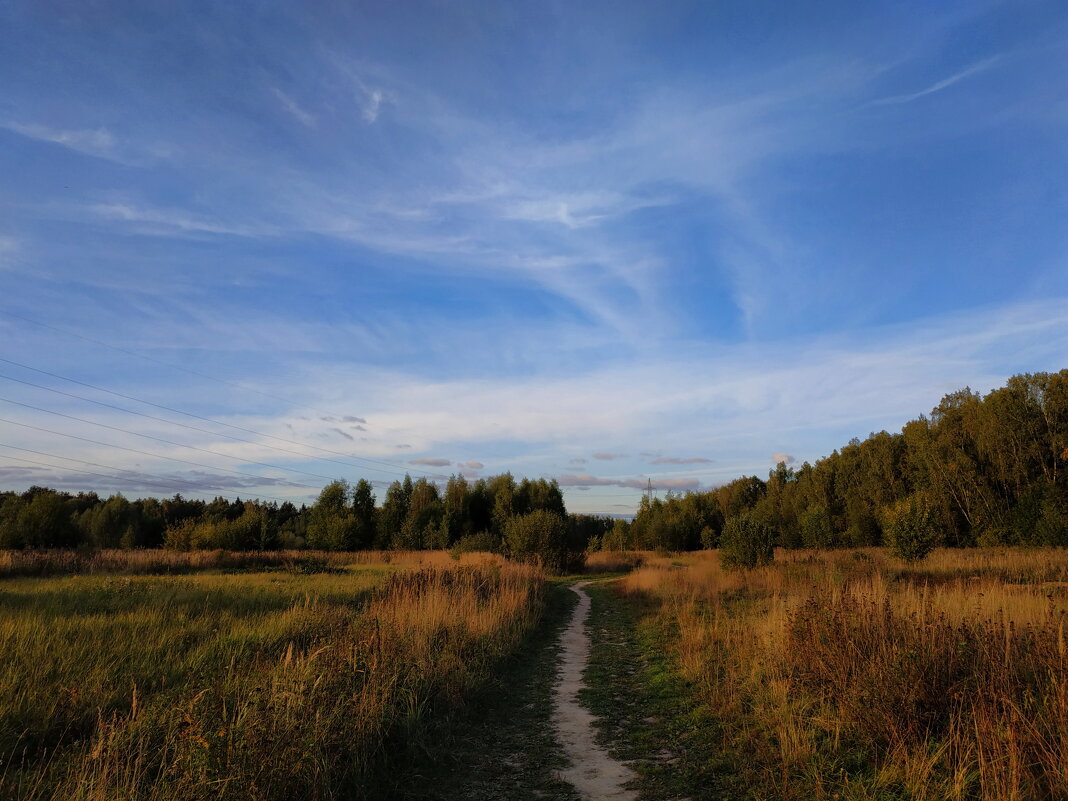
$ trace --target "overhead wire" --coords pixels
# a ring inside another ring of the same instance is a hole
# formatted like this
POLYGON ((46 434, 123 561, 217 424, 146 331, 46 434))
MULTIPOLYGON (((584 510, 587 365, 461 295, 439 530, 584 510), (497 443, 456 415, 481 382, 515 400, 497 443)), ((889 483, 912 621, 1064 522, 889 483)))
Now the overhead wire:
POLYGON ((149 435, 55 411, 0 396, 0 401, 79 422, 175 446, 181 447, 248 464, 291 472, 332 481, 336 480, 337 476, 330 476, 278 465, 235 457, 228 454, 149 435))
MULTIPOLYGON (((226 488, 214 486, 175 477, 148 473, 94 462, 67 456, 49 453, 0 442, 0 447, 55 459, 59 459, 130 474, 151 479, 165 485, 185 484, 197 491, 210 490, 208 491, 236 494, 236 488, 226 488)), ((261 497, 286 503, 285 499, 267 495, 261 495, 261 497)), ((58 469, 74 469, 63 466, 49 465, 58 469)))
MULTIPOLYGON (((6 423, 41 432, 65 437, 105 447, 109 447, 129 452, 204 468, 263 480, 272 478, 252 473, 182 459, 91 439, 84 437, 7 419, 0 417, 0 422, 6 423)), ((288 486, 317 490, 322 489, 315 486, 293 482, 287 480, 288 486)))
MULTIPOLYGON (((130 473, 155 480, 164 485, 174 486, 174 482, 192 484, 194 483, 171 477, 150 475, 130 470, 64 456, 56 455, 10 445, 0 442, 0 447, 36 454, 48 457, 81 463, 121 472, 130 473)), ((49 464, 6 454, 5 458, 56 469, 119 480, 120 476, 102 474, 61 465, 49 464)), ((240 498, 239 494, 233 491, 204 485, 193 485, 198 489, 222 493, 240 498)), ((265 499, 277 501, 281 503, 292 503, 292 499, 287 499, 256 493, 257 499, 265 499)), ((149 482, 143 482, 147 486, 149 482)))
POLYGON ((5 375, 0 373, 0 378, 93 404, 141 417, 195 431, 229 439, 234 441, 252 445, 317 461, 331 462, 351 468, 356 467, 363 469, 374 469, 378 471, 401 475, 396 471, 379 468, 368 468, 330 458, 326 458, 261 443, 208 429, 179 422, 156 416, 75 394, 5 375))
POLYGON ((436 474, 392 462, 354 455, 269 434, 218 420, 108 389, 95 385, 8 359, 0 357, 0 362, 45 375, 128 400, 195 419, 262 437, 291 444, 357 461, 397 468, 410 473, 418 473, 431 476, 436 474))

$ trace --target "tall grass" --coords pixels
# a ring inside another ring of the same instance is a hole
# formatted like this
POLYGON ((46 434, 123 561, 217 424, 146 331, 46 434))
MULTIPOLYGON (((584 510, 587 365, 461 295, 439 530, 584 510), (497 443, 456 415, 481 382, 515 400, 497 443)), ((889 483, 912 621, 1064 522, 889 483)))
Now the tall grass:
POLYGON ((686 569, 651 564, 625 578, 624 591, 660 599, 660 615, 677 627, 679 663, 703 700, 724 719, 725 747, 741 754, 758 798, 838 798, 1062 799, 1068 797, 1068 656, 1064 639, 1068 614, 1068 554, 1061 549, 940 551, 918 566, 893 560, 875 548, 849 552, 780 552, 774 565, 752 571, 724 572, 714 554, 690 557, 686 569))
MULTIPOLYGON (((44 549, 40 550, 0 550, 0 579, 22 576, 40 576, 86 574, 172 574, 193 573, 214 570, 296 569, 299 573, 303 567, 320 565, 334 568, 350 565, 392 564, 401 566, 424 565, 447 565, 451 563, 450 555, 441 551, 365 551, 343 552, 295 550, 261 551, 228 551, 224 550, 184 551, 161 549, 119 549, 97 550, 44 549)), ((468 554, 465 559, 485 560, 489 554, 468 554)))
POLYGON ((399 759, 431 709, 460 703, 469 688, 483 680, 495 661, 512 649, 539 613, 540 575, 532 568, 477 557, 464 564, 382 570, 378 565, 312 575, 290 572, 165 576, 83 576, 11 579, 0 584, 0 648, 7 658, 0 668, 0 797, 19 799, 338 799, 371 796, 386 763, 399 759))

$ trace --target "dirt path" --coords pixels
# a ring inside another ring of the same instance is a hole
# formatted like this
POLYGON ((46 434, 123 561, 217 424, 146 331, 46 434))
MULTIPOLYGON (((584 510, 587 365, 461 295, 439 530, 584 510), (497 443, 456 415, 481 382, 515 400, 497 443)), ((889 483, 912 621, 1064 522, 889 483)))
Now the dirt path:
POLYGON ((562 779, 573 785, 582 797, 588 801, 635 801, 638 793, 624 788, 625 784, 635 778, 636 774, 622 763, 612 758, 596 741, 596 731, 593 725, 594 716, 579 704, 578 693, 584 686, 583 675, 590 653, 590 639, 585 627, 592 601, 582 587, 589 582, 579 582, 570 587, 580 598, 568 626, 560 638, 561 661, 554 697, 553 719, 558 739, 572 764, 560 773, 562 779))

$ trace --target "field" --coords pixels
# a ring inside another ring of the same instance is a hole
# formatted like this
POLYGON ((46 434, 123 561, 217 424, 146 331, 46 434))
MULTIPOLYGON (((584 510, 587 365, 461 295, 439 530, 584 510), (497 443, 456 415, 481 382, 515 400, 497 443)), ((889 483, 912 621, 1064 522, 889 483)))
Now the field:
POLYGON ((1068 618, 1068 555, 1062 550, 971 549, 938 551, 918 566, 892 560, 878 550, 779 552, 774 565, 750 571, 724 572, 713 552, 677 559, 653 557, 623 580, 622 592, 647 604, 643 625, 669 640, 677 669, 692 688, 693 703, 706 711, 704 730, 717 734, 703 746, 722 755, 733 755, 734 780, 755 798, 926 799, 1039 799, 1068 797, 1068 661, 1064 629, 1068 618))
MULTIPOLYGON (((0 797, 24 799, 318 798, 351 797, 371 792, 382 770, 408 746, 432 709, 456 704, 502 655, 508 653, 537 618, 541 580, 536 570, 484 555, 456 563, 446 555, 391 555, 388 562, 361 554, 355 566, 342 556, 280 559, 270 571, 256 558, 229 558, 227 570, 173 575, 74 574, 65 576, 8 578, 0 584, 0 726, 0 797)), ((111 570, 148 571, 145 555, 105 557, 111 570)), ((176 554, 151 569, 183 572, 210 566, 176 554)), ((55 572, 54 559, 38 558, 37 572, 55 572)))
POLYGON ((942 549, 919 563, 904 563, 873 549, 783 552, 766 568, 724 571, 717 553, 600 552, 589 555, 583 576, 543 577, 539 570, 484 553, 454 559, 444 552, 27 552, 0 554, 0 797, 16 799, 348 799, 352 798, 576 800, 554 704, 563 633, 577 601, 569 586, 583 578, 593 602, 585 631, 591 647, 579 701, 591 712, 603 753, 630 766, 624 797, 652 801, 675 799, 1060 799, 1068 797, 1068 552, 1055 549, 942 549))

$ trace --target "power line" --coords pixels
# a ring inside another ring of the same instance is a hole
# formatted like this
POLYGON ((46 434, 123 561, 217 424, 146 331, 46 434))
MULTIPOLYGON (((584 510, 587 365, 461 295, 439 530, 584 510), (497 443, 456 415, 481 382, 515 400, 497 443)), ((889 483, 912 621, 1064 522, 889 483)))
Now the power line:
MULTIPOLYGON (((82 386, 104 393, 191 418, 200 420, 258 436, 303 447, 322 452, 358 461, 398 468, 408 473, 419 473, 429 476, 435 475, 428 472, 412 468, 405 465, 348 454, 330 449, 264 433, 256 430, 246 428, 192 413, 111 390, 55 373, 47 371, 5 358, 0 358, 1 362, 82 386)), ((59 390, 49 390, 57 392, 59 390)), ((39 386, 34 384, 30 386, 39 386)), ((90 399, 79 398, 85 400, 90 399)), ((217 434, 221 436, 227 435, 217 434)))
MULTIPOLYGON (((45 433, 61 436, 101 446, 108 447, 156 458, 204 468, 210 470, 226 472, 258 479, 262 481, 266 478, 256 474, 181 459, 104 442, 11 420, 0 418, 0 422, 11 424, 45 433)), ((296 483, 287 480, 289 486, 317 490, 321 488, 310 485, 296 483)))
MULTIPOLYGON (((4 458, 14 459, 16 461, 25 461, 27 465, 34 465, 51 468, 54 470, 66 470, 73 473, 81 473, 85 475, 93 475, 103 478, 111 478, 112 481, 119 476, 102 473, 96 473, 91 470, 80 470, 76 468, 69 468, 64 465, 50 465, 43 461, 35 461, 32 459, 24 459, 19 456, 8 456, 4 458)), ((280 498, 272 498, 269 496, 262 496, 273 501, 280 501, 283 503, 294 503, 280 498)), ((235 498, 240 499, 239 494, 234 493, 235 498)), ((57 457, 61 459, 67 458, 64 456, 57 457)), ((262 497, 261 496, 257 496, 257 500, 262 497)), ((123 468, 112 468, 120 470, 123 468)))
POLYGON ((331 481, 336 480, 336 476, 328 476, 292 468, 288 468, 273 464, 243 459, 223 453, 210 450, 124 429, 120 427, 113 426, 46 409, 6 398, 0 396, 0 401, 46 413, 83 423, 175 446, 198 451, 248 464, 256 465, 306 475, 331 481))
MULTIPOLYGON (((194 426, 111 404, 9 376, 0 374, 0 378, 75 399, 95 404, 107 408, 165 423, 183 428, 269 449, 318 461, 332 462, 351 468, 360 466, 330 458, 326 458, 265 444, 200 427, 194 426)), ((396 471, 373 468, 380 472, 387 472, 398 475, 396 471)))
MULTIPOLYGON (((210 375, 113 345, 103 341, 32 319, 0 308, 0 314, 69 336, 77 338, 109 349, 206 379, 289 404, 294 403, 291 399, 269 393, 231 381, 210 375)), ((311 407, 300 407, 316 411, 311 407)))
MULTIPOLYGON (((0 442, 1 447, 42 456, 64 460, 131 474, 145 478, 154 479, 165 485, 172 485, 176 483, 187 484, 196 491, 209 490, 213 492, 229 493, 231 490, 205 485, 179 478, 159 476, 70 457, 20 447, 0 442)), ((86 472, 92 475, 100 475, 86 471, 80 471, 65 466, 45 465, 58 469, 69 470, 76 472, 86 472)), ((273 496, 263 495, 261 497, 285 503, 287 500, 273 496)), ((10 456, 6 458, 18 459, 19 457, 10 456)), ((30 461, 23 458, 21 461, 30 461)), ((118 478, 116 475, 111 478, 118 478)))

